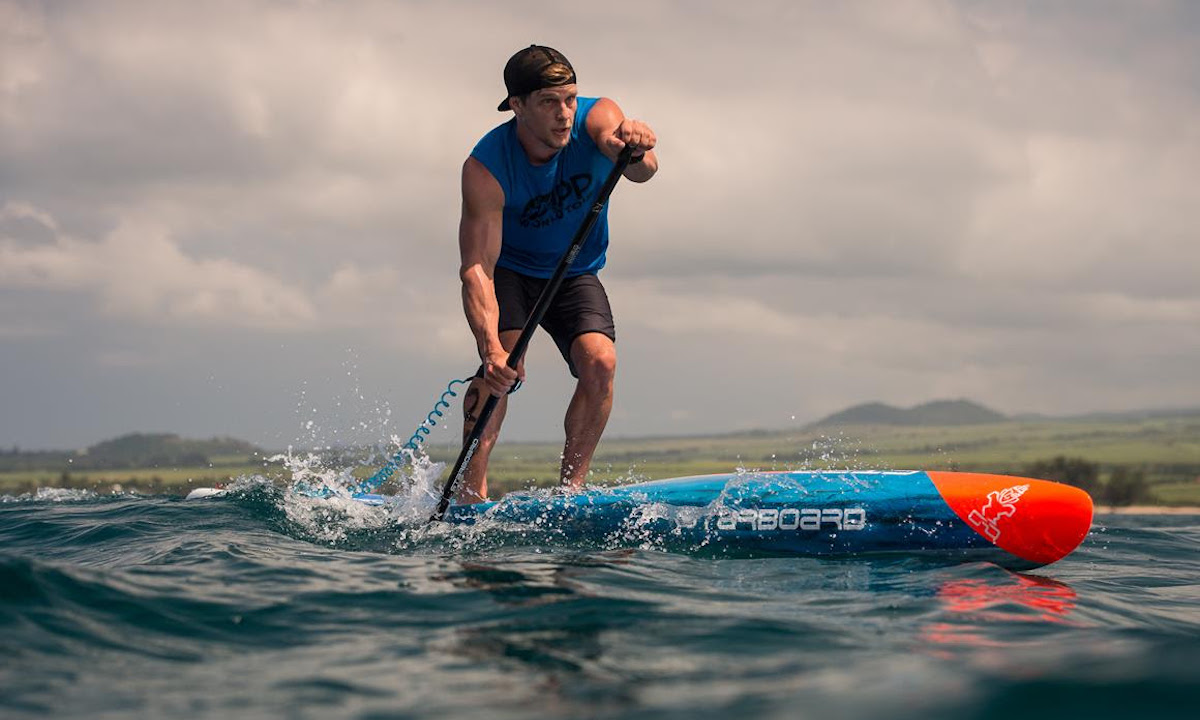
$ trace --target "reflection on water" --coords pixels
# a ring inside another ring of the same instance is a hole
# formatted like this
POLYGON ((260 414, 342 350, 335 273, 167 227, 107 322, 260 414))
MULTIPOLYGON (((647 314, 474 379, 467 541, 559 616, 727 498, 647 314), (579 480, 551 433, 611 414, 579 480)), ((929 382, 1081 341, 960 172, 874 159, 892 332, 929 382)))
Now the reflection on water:
POLYGON ((938 594, 950 611, 962 613, 973 613, 980 619, 1007 621, 1015 621, 1039 619, 1051 622, 1064 622, 1075 606, 1076 594, 1067 584, 1048 578, 1013 573, 1011 585, 1000 585, 975 579, 963 579, 947 582, 941 589, 938 594), (1028 617, 1030 609, 1036 614, 1036 618, 1028 617))
POLYGON ((437 649, 461 662, 493 668, 522 679, 543 704, 561 709, 604 708, 614 712, 639 704, 640 688, 660 677, 674 676, 696 692, 713 682, 727 682, 734 676, 778 673, 800 687, 822 682, 830 667, 856 662, 865 647, 916 650, 930 661, 984 669, 996 665, 1006 651, 1059 631, 1084 626, 1072 618, 1078 595, 1068 584, 1040 576, 1015 574, 987 564, 939 571, 900 570, 895 564, 763 561, 756 566, 779 573, 770 583, 762 572, 732 572, 728 562, 681 561, 681 570, 701 570, 712 584, 695 603, 658 585, 651 593, 635 592, 632 584, 654 555, 632 550, 539 558, 459 561, 435 579, 459 590, 486 593, 496 609, 443 635, 437 649), (854 606, 865 592, 894 592, 895 584, 904 585, 913 614, 884 623, 869 619, 859 627, 841 622, 832 608, 854 606), (741 657, 744 665, 730 665, 731 657, 741 657), (662 652, 648 650, 661 642, 662 652))
POLYGON ((442 573, 436 579, 461 590, 483 591, 508 612, 492 613, 460 625, 440 648, 447 654, 485 666, 503 668, 515 687, 522 686, 536 700, 540 712, 577 712, 580 708, 620 710, 631 705, 635 698, 623 688, 628 678, 610 661, 614 650, 604 636, 623 624, 638 623, 654 612, 651 605, 606 598, 588 590, 585 576, 597 569, 627 564, 632 549, 595 555, 557 556, 553 562, 521 561, 496 564, 479 561, 460 562, 454 571, 442 573))
POLYGON ((959 578, 945 582, 936 593, 944 612, 941 620, 930 623, 923 632, 923 638, 933 645, 933 650, 953 646, 972 648, 1003 647, 1014 642, 1013 624, 1054 624, 1080 626, 1069 618, 1076 606, 1077 594, 1068 584, 1040 576, 1009 573, 1007 582, 1001 578, 959 578))
POLYGON ((571 585, 567 568, 550 566, 517 569, 478 562, 463 562, 457 571, 444 573, 432 579, 447 582, 458 588, 479 590, 489 594, 499 603, 505 605, 528 606, 550 603, 575 594, 576 590, 571 585))

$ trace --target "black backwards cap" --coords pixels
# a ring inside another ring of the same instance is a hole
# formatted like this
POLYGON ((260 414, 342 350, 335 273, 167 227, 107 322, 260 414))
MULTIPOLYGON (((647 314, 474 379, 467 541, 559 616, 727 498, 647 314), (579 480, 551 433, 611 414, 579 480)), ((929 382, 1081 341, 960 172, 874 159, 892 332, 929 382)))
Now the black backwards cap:
POLYGON ((540 89, 576 83, 575 71, 563 53, 548 47, 534 44, 519 51, 510 58, 504 69, 503 76, 508 94, 498 107, 498 111, 511 111, 510 98, 514 96, 522 96, 540 89), (547 75, 546 71, 555 65, 562 65, 570 72, 569 76, 557 76, 547 75))

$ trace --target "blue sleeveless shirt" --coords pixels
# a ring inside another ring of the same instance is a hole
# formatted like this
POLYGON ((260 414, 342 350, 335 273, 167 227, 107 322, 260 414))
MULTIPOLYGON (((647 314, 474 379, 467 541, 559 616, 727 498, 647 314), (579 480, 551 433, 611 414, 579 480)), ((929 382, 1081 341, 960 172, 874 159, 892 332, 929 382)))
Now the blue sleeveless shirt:
MULTIPOLYGON (((504 193, 502 244, 497 265, 533 277, 550 278, 588 211, 601 185, 614 163, 603 155, 586 130, 586 117, 598 99, 579 97, 569 143, 545 164, 536 166, 530 163, 517 137, 515 118, 495 128, 481 139, 471 153, 497 180, 504 193)), ((608 239, 607 204, 597 220, 567 274, 571 276, 596 272, 604 266, 608 239)))

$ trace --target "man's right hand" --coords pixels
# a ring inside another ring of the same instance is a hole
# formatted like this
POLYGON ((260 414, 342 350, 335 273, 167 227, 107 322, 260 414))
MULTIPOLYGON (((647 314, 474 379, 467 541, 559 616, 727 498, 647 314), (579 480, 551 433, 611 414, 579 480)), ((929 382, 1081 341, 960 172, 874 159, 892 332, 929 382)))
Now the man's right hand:
POLYGON ((523 358, 516 370, 508 367, 509 353, 504 351, 492 351, 484 359, 484 381, 490 394, 497 396, 504 396, 518 380, 524 381, 525 376, 523 358))

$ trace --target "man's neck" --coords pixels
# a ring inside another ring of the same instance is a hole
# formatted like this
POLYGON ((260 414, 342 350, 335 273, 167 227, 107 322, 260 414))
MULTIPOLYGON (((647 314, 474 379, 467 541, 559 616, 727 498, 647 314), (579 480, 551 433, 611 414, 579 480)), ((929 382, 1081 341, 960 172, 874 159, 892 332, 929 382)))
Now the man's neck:
POLYGON ((517 124, 517 138, 521 145, 529 162, 535 166, 543 165, 549 162, 558 154, 559 150, 549 148, 530 133, 518 119, 517 124))

